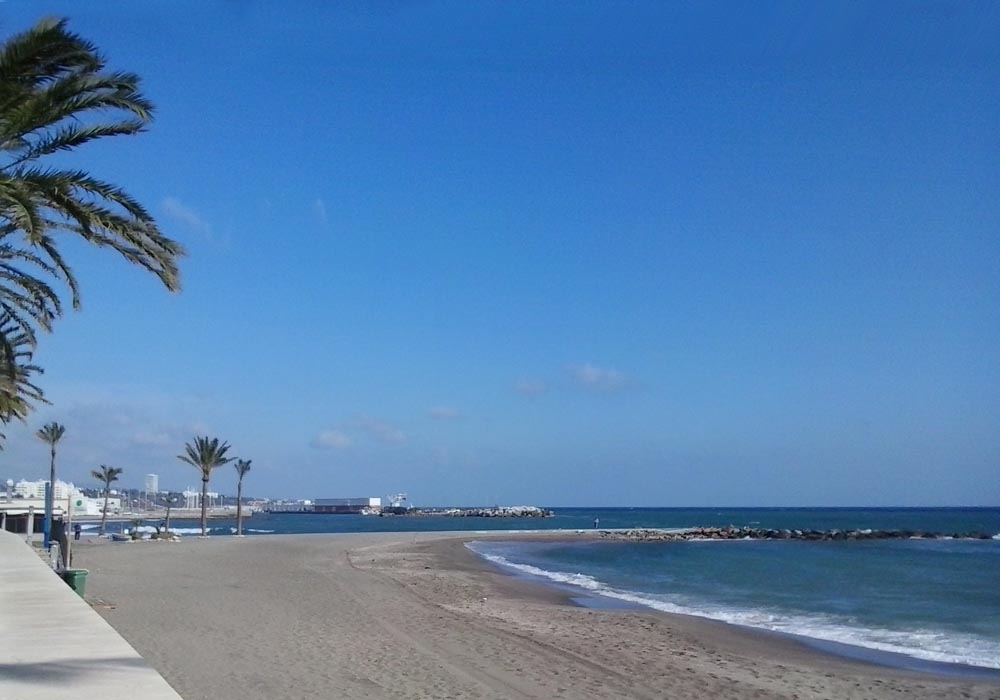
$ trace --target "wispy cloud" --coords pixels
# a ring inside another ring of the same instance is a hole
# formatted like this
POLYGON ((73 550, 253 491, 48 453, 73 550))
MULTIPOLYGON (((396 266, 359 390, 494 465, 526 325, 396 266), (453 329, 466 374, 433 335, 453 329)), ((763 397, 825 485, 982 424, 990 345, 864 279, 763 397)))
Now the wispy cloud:
POLYGON ((527 378, 519 378, 514 385, 514 389, 520 394, 526 396, 536 396, 545 393, 548 388, 546 384, 539 380, 527 378))
POLYGON ((328 450, 340 450, 369 441, 389 445, 398 445, 407 441, 407 435, 398 427, 382 420, 365 415, 360 415, 348 421, 330 427, 321 431, 309 441, 309 446, 315 449, 328 450))
POLYGON ((316 198, 313 204, 313 212, 317 220, 320 224, 325 225, 328 223, 328 218, 326 206, 322 198, 316 198))
POLYGON ((101 463, 124 468, 123 486, 139 485, 142 474, 152 471, 164 475, 164 482, 172 487, 181 486, 189 473, 174 457, 183 452, 184 444, 195 435, 212 435, 215 431, 199 419, 205 415, 217 415, 227 408, 215 399, 195 396, 155 394, 136 387, 110 387, 82 384, 57 387, 51 393, 55 406, 41 407, 29 426, 8 426, 4 457, 17 467, 16 475, 34 479, 40 474, 42 464, 37 458, 39 444, 33 433, 33 428, 52 419, 67 426, 66 436, 60 444, 60 475, 79 484, 90 483, 89 471, 101 463))
POLYGON ((432 418, 444 420, 460 418, 461 414, 458 410, 452 407, 444 406, 437 406, 429 409, 427 414, 432 418))
POLYGON ((384 444, 401 444, 407 441, 407 435, 399 428, 387 422, 368 416, 360 416, 351 423, 354 427, 368 435, 371 439, 384 444))
POLYGON ((144 447, 159 447, 176 446, 178 442, 175 435, 171 431, 165 430, 152 430, 142 429, 135 432, 130 439, 133 445, 144 447))
POLYGON ((344 449, 348 447, 353 443, 351 439, 344 431, 337 429, 328 429, 320 432, 310 443, 312 447, 319 449, 344 449))
POLYGON ((575 384, 589 390, 611 392, 620 390, 628 386, 629 378, 622 372, 612 368, 602 368, 589 363, 569 366, 568 371, 575 384))
POLYGON ((212 237, 212 226, 193 209, 185 204, 175 197, 167 197, 161 201, 161 208, 164 214, 193 231, 201 234, 206 237, 212 237))

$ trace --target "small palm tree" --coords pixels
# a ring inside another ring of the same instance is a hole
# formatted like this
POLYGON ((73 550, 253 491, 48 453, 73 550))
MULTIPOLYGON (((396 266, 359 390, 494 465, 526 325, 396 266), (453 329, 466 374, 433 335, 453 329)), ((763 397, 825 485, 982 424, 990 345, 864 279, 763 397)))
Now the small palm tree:
POLYGON ((231 446, 226 442, 220 443, 219 438, 213 438, 196 436, 191 443, 185 443, 186 454, 176 456, 182 461, 190 464, 200 470, 202 479, 201 502, 201 523, 202 537, 207 536, 207 498, 208 486, 212 470, 234 460, 225 456, 231 446))
POLYGON ((242 536, 242 485, 244 477, 250 470, 252 460, 248 460, 238 459, 234 466, 238 475, 237 502, 237 536, 242 536))
POLYGON ((56 446, 65 433, 65 426, 53 421, 44 426, 36 432, 36 437, 50 445, 50 481, 49 496, 46 500, 45 506, 46 532, 51 532, 51 528, 54 506, 54 499, 56 479, 56 446))
POLYGON ((168 495, 166 499, 166 511, 164 529, 167 535, 171 534, 170 533, 170 522, 171 510, 173 506, 177 501, 177 497, 175 496, 168 495))
POLYGON ((106 531, 106 523, 110 492, 110 487, 112 483, 118 480, 119 475, 123 473, 123 469, 111 467, 101 464, 99 470, 92 470, 91 476, 104 484, 105 494, 104 504, 100 528, 100 535, 104 535, 106 531))

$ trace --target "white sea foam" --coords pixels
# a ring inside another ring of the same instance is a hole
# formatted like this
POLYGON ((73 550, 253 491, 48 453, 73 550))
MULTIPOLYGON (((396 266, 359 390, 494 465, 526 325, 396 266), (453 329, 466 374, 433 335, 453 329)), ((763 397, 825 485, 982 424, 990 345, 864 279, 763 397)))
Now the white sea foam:
POLYGON ((704 602, 686 600, 676 597, 617 589, 587 574, 552 571, 526 564, 515 563, 502 556, 481 551, 470 543, 468 547, 487 560, 506 568, 566 585, 574 586, 595 594, 648 607, 665 612, 699 616, 729 623, 907 655, 920 659, 1000 669, 1000 644, 981 637, 948 633, 927 629, 895 630, 852 626, 832 616, 777 613, 763 609, 736 609, 704 602))
MULTIPOLYGON (((201 527, 191 527, 185 528, 171 527, 170 532, 175 534, 184 535, 201 535, 201 527)), ((147 534, 152 534, 156 533, 156 527, 144 525, 136 528, 140 533, 147 534)), ((231 527, 227 528, 217 527, 216 528, 208 527, 208 533, 228 531, 235 534, 236 529, 231 527)), ((252 532, 264 534, 274 533, 276 530, 255 529, 245 528, 245 532, 252 532)), ((124 532, 127 534, 131 532, 133 528, 125 528, 124 532)), ((84 528, 90 527, 85 525, 84 528)))
MULTIPOLYGON (((177 534, 201 534, 201 528, 183 528, 171 527, 169 532, 177 534)), ((156 534, 156 528, 152 526, 139 526, 134 530, 144 534, 156 534)), ((133 528, 126 528, 124 532, 128 534, 132 532, 133 528)), ((208 532, 212 532, 212 528, 208 528, 208 532)))

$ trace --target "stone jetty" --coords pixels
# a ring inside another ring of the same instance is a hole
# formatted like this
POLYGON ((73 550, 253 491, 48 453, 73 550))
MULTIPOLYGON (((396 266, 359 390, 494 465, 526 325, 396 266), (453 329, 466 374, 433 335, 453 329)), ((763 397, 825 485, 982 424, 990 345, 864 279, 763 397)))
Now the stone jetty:
POLYGON ((459 508, 437 509, 412 509, 406 513, 412 516, 474 517, 497 518, 541 518, 553 516, 553 511, 533 506, 513 506, 501 507, 497 506, 486 508, 459 508))
POLYGON ((662 542, 704 540, 794 540, 817 541, 842 541, 904 539, 993 539, 994 535, 976 532, 966 533, 937 533, 909 530, 839 529, 825 530, 769 529, 730 526, 726 527, 700 527, 678 530, 647 529, 601 530, 598 535, 605 539, 647 542, 662 542))

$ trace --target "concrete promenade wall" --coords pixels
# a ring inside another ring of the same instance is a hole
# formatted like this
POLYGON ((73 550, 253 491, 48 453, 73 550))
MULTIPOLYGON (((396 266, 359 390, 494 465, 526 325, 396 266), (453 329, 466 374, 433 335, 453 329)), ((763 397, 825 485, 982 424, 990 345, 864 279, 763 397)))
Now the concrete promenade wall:
POLYGON ((53 700, 91 698, 106 700, 181 700, 179 696, 108 623, 54 573, 25 542, 22 536, 0 531, 0 700, 53 700))

